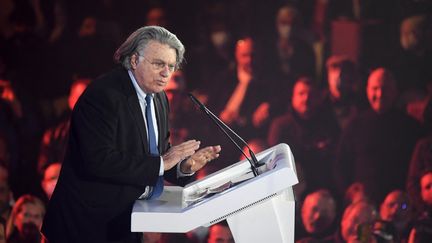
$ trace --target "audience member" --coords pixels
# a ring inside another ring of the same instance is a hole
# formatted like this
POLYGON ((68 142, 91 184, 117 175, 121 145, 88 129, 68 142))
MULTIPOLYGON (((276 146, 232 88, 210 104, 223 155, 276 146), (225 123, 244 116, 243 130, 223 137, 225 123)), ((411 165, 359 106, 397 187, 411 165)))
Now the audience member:
POLYGON ((380 206, 380 213, 381 219, 392 224, 394 227, 396 232, 395 233, 398 241, 406 242, 408 237, 409 229, 409 224, 411 220, 411 205, 409 201, 407 193, 400 190, 395 190, 386 195, 385 199, 380 206))
POLYGON ((234 239, 229 227, 226 221, 222 221, 218 223, 213 225, 209 227, 209 233, 207 237, 207 243, 234 243, 234 239))
MULTIPOLYGON (((253 65, 254 45, 254 41, 249 37, 238 40, 235 51, 236 67, 214 79, 212 86, 208 87, 209 94, 208 106, 215 114, 219 114, 220 119, 230 126, 232 129, 246 140, 265 137, 268 122, 260 121, 260 127, 255 127, 251 120, 255 112, 260 105, 266 102, 269 97, 269 85, 255 76, 253 65)), ((221 134, 213 133, 210 137, 214 138, 216 143, 223 143, 225 152, 221 156, 220 160, 231 161, 237 161, 240 155, 226 137, 221 134)), ((269 120, 269 117, 263 120, 269 120)))
POLYGON ((247 142, 249 147, 246 146, 245 145, 242 149, 244 154, 240 155, 240 160, 246 159, 245 158, 244 153, 245 154, 250 158, 249 149, 250 147, 250 149, 256 154, 268 148, 268 146, 266 141, 262 139, 256 138, 257 139, 252 139, 248 141, 247 142))
POLYGON ((322 187, 332 189, 333 184, 331 164, 334 156, 339 134, 339 128, 336 119, 330 109, 321 106, 320 101, 319 92, 310 79, 306 78, 300 78, 294 85, 291 101, 291 106, 289 111, 283 115, 274 119, 271 124, 268 136, 268 142, 270 146, 283 142, 289 145, 297 161, 301 162, 306 177, 308 181, 309 190, 315 190, 322 187))
POLYGON ((6 226, 6 221, 2 218, 0 218, 0 243, 6 243, 6 229, 5 224, 6 226))
POLYGON ((156 232, 143 232, 142 243, 160 243, 161 237, 162 237, 162 233, 156 232))
POLYGON ((413 227, 410 233, 409 237, 408 242, 413 242, 417 243, 424 242, 432 242, 432 170, 429 169, 423 172, 416 184, 415 192, 416 192, 415 204, 418 214, 413 227))
POLYGON ((348 205, 356 203, 362 201, 369 202, 370 200, 367 192, 366 191, 364 184, 359 182, 353 182, 347 189, 344 194, 344 205, 348 205))
POLYGON ((315 58, 313 50, 306 40, 307 38, 304 30, 302 27, 300 13, 294 5, 284 5, 278 9, 276 17, 276 26, 277 34, 276 47, 279 71, 281 72, 284 77, 290 77, 296 79, 300 76, 308 76, 315 77, 315 58))
MULTIPOLYGON (((263 83, 254 76, 253 63, 254 41, 250 38, 245 38, 237 42, 235 54, 237 67, 235 72, 230 73, 230 78, 225 80, 229 81, 230 90, 229 95, 226 99, 221 99, 223 108, 220 114, 220 119, 229 125, 234 125, 240 127, 246 127, 250 121, 253 113, 260 103, 262 103, 267 95, 266 88, 263 83)), ((219 99, 222 97, 216 97, 219 99)))
POLYGON ((7 218, 8 219, 12 209, 13 197, 13 193, 9 185, 9 173, 7 168, 5 164, 0 162, 0 218, 6 222, 7 218))
POLYGON ((348 124, 347 129, 343 131, 339 147, 335 168, 337 172, 338 186, 344 191, 346 187, 354 181, 362 182, 374 203, 382 201, 387 193, 392 190, 404 188, 406 173, 408 169, 408 162, 417 139, 422 135, 422 131, 418 123, 413 119, 395 108, 394 103, 397 97, 397 90, 395 81, 392 74, 387 70, 383 68, 378 68, 371 72, 368 79, 366 90, 369 103, 371 108, 361 113, 353 120, 348 124))
POLYGON ((324 98, 326 103, 328 103, 331 107, 336 116, 339 125, 342 131, 345 129, 349 121, 353 119, 357 115, 359 108, 359 98, 357 94, 357 90, 358 86, 357 79, 356 67, 353 61, 344 56, 333 55, 327 59, 326 67, 327 69, 327 80, 328 88, 324 98))
POLYGON ((55 162, 50 164, 46 167, 44 171, 43 176, 41 183, 42 188, 48 200, 50 199, 53 192, 57 183, 60 173, 61 167, 61 163, 59 162, 55 162))
POLYGON ((296 174, 299 182, 295 185, 293 186, 293 190, 296 201, 302 201, 305 195, 306 191, 308 187, 307 178, 305 177, 304 170, 301 163, 298 161, 296 161, 296 174))
POLYGON ((165 89, 164 89, 167 96, 170 107, 169 119, 170 123, 170 142, 175 145, 179 144, 183 141, 185 141, 199 134, 202 135, 197 131, 205 131, 204 128, 199 127, 201 120, 197 121, 197 116, 202 114, 198 114, 194 108, 192 103, 188 97, 186 96, 187 84, 186 78, 183 71, 179 70, 174 72, 172 76, 165 89))
POLYGON ((344 211, 340 225, 340 230, 336 231, 334 235, 328 238, 323 242, 346 243, 369 242, 376 242, 372 234, 371 229, 372 225, 378 217, 377 211, 373 205, 363 201, 361 201, 356 203, 349 205, 344 211))
POLYGON ((301 210, 301 215, 304 229, 306 232, 306 238, 311 238, 315 240, 321 240, 330 235, 335 231, 336 227, 335 223, 337 212, 336 202, 332 195, 326 190, 322 189, 307 195, 303 203, 301 210))
POLYGON ((145 24, 149 26, 153 25, 154 26, 160 26, 166 28, 168 28, 169 23, 168 18, 166 11, 163 7, 159 6, 154 6, 149 9, 146 15, 146 19, 145 24))
POLYGON ((6 227, 7 242, 15 243, 24 242, 30 243, 31 242, 38 243, 41 239, 40 229, 42 225, 42 221, 45 213, 45 206, 42 201, 38 198, 34 196, 30 195, 23 195, 18 199, 13 208, 11 215, 8 220, 6 227))
POLYGON ((394 61, 396 62, 394 70, 399 89, 403 93, 415 91, 418 92, 425 92, 426 84, 432 76, 432 71, 429 65, 432 61, 432 47, 431 43, 432 33, 432 23, 429 16, 425 15, 412 15, 414 16, 409 16, 403 19, 400 25, 400 43, 402 50, 398 57, 394 61))
POLYGON ((68 99, 68 109, 63 116, 61 120, 58 124, 53 127, 49 128, 45 131, 41 142, 38 161, 38 172, 41 174, 46 167, 52 163, 57 162, 62 162, 65 154, 66 147, 68 136, 69 129, 70 125, 70 114, 79 98, 86 88, 91 81, 88 79, 77 79, 72 83, 68 99))

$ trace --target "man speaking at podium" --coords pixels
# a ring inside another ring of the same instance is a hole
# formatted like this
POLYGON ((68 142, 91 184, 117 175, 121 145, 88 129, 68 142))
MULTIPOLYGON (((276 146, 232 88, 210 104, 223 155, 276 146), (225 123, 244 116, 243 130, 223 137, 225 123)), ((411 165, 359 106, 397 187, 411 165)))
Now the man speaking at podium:
POLYGON ((200 141, 190 140, 175 146, 170 146, 169 141, 168 112, 169 108, 167 98, 163 91, 172 74, 182 62, 185 50, 183 45, 174 34, 161 27, 150 26, 139 29, 132 33, 116 52, 114 58, 121 66, 95 80, 81 96, 72 114, 69 142, 58 183, 51 198, 41 231, 50 243, 81 242, 139 242, 139 234, 131 233, 130 218, 134 201, 138 199, 149 200, 160 195, 163 189, 163 179, 182 185, 187 182, 188 177, 201 168, 208 162, 219 156, 220 146, 211 146, 199 149, 200 141))

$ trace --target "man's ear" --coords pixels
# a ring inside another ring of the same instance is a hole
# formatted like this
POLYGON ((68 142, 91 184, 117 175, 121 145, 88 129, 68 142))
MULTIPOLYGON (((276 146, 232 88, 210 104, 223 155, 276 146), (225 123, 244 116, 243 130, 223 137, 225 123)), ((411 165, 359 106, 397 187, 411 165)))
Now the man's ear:
POLYGON ((138 64, 138 56, 135 54, 134 54, 131 56, 130 63, 132 70, 135 70, 138 64))

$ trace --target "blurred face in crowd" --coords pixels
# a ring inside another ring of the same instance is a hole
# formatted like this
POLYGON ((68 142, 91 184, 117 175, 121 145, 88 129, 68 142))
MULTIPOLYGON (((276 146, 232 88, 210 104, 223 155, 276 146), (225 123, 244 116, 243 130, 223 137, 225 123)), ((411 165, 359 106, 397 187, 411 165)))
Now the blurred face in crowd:
POLYGON ((297 11, 295 8, 286 6, 281 8, 280 8, 277 14, 276 21, 276 26, 278 33, 281 38, 288 39, 291 35, 292 31, 292 27, 295 23, 295 22, 297 15, 297 11))
POLYGON ((229 227, 223 226, 224 225, 220 225, 216 224, 218 225, 213 225, 209 230, 209 237, 207 243, 234 243, 234 240, 230 230, 229 227))
POLYGON ((183 74, 183 72, 179 70, 175 72, 174 72, 172 76, 165 89, 166 94, 171 107, 175 110, 176 107, 182 105, 181 102, 182 95, 185 89, 185 82, 183 74))
POLYGON ((328 73, 328 83, 329 91, 332 97, 338 100, 348 95, 352 89, 354 74, 353 70, 353 66, 350 67, 348 63, 340 63, 336 64, 332 64, 327 67, 328 73))
POLYGON ((346 191, 345 196, 345 198, 348 203, 349 204, 353 204, 362 201, 367 201, 368 199, 367 195, 366 194, 365 189, 363 184, 359 182, 354 182, 356 183, 351 184, 346 191))
POLYGON ((389 193, 386 197, 380 208, 380 215, 382 219, 386 221, 395 222, 395 223, 402 220, 406 220, 409 215, 409 211, 408 198, 402 191, 397 190, 389 193))
POLYGON ((421 197, 424 202, 430 207, 432 207, 432 172, 429 172, 422 177, 420 181, 421 191, 421 197))
POLYGON ((294 110, 299 116, 303 118, 307 118, 310 116, 314 109, 317 102, 317 97, 313 97, 317 95, 318 95, 316 91, 309 83, 302 81, 297 81, 294 86, 293 90, 292 101, 292 106, 294 110))
POLYGON ((252 39, 248 38, 237 41, 235 56, 238 68, 250 73, 252 72, 252 67, 253 47, 253 43, 252 39))
POLYGON ((422 34, 423 36, 423 31, 421 27, 421 23, 425 19, 421 16, 415 16, 413 17, 405 18, 401 25, 400 32, 400 43, 404 50, 414 50, 419 48, 421 44, 422 34))
POLYGON ((335 218, 336 214, 336 210, 335 201, 330 197, 321 192, 315 192, 307 196, 302 207, 301 214, 304 226, 307 232, 313 234, 322 232, 328 229, 332 223, 335 218))
POLYGON ((212 22, 210 26, 211 31, 210 32, 210 40, 214 47, 218 48, 222 48, 227 46, 226 45, 229 41, 230 40, 230 36, 224 23, 220 22, 212 22))
POLYGON ((131 70, 138 84, 143 91, 148 94, 161 92, 167 85, 172 75, 176 68, 176 50, 167 45, 154 41, 150 41, 144 49, 141 55, 136 54, 132 55, 131 62, 131 70))
POLYGON ((159 243, 162 235, 162 233, 150 232, 144 232, 143 235, 143 242, 148 243, 159 243))
POLYGON ((157 7, 149 10, 146 17, 146 25, 150 26, 151 25, 159 26, 163 27, 167 27, 167 23, 168 23, 164 9, 157 7))
POLYGON ((373 208, 373 207, 365 203, 361 202, 350 206, 345 210, 341 223, 341 230, 342 238, 348 243, 359 243, 358 227, 363 224, 370 224, 374 221, 376 217, 376 213, 373 208))
POLYGON ((369 76, 367 86, 367 95, 369 103, 371 107, 375 112, 379 113, 383 113, 391 109, 396 99, 397 95, 397 90, 395 81, 390 73, 382 68, 380 68, 373 71, 369 76))
POLYGON ((44 208, 40 205, 32 203, 24 203, 21 208, 21 209, 16 216, 14 224, 20 232, 25 232, 25 225, 31 223, 35 225, 39 230, 41 229, 44 213, 44 208))
POLYGON ((60 173, 61 168, 61 164, 59 163, 54 163, 50 165, 49 165, 44 172, 44 177, 42 181, 42 187, 48 198, 51 198, 53 192, 58 180, 60 173))
MULTIPOLYGON (((253 139, 255 140, 248 141, 248 144, 251 149, 254 153, 258 153, 262 151, 267 148, 266 147, 265 142, 258 139, 253 139)), ((244 146, 242 149, 242 150, 249 158, 249 151, 248 147, 244 146)), ((245 158, 243 154, 240 156, 240 160, 246 159, 245 158)))
POLYGON ((92 36, 96 34, 96 28, 97 22, 95 18, 93 17, 86 17, 83 21, 79 31, 79 36, 81 37, 85 37, 92 36))
POLYGON ((71 90, 68 99, 69 106, 71 110, 73 109, 76 103, 81 95, 87 87, 90 80, 81 80, 83 81, 78 80, 71 86, 71 90))

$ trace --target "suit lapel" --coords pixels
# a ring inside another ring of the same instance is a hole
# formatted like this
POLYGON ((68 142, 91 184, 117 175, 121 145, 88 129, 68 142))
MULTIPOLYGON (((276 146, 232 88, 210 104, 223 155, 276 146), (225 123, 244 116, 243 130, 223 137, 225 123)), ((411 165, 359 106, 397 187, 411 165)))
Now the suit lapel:
POLYGON ((127 97, 127 102, 131 113, 139 132, 139 135, 141 139, 142 143, 142 145, 146 154, 149 154, 149 148, 147 140, 147 133, 143 115, 136 92, 135 88, 133 86, 132 81, 129 76, 127 72, 127 70, 123 69, 122 76, 123 82, 123 87, 125 94, 127 97))
POLYGON ((128 104, 131 110, 132 115, 138 128, 140 136, 146 154, 150 153, 149 152, 149 148, 147 140, 147 133, 144 120, 141 109, 138 99, 135 94, 135 96, 128 97, 128 104))

